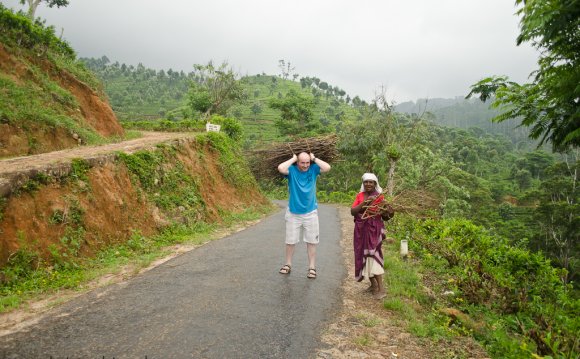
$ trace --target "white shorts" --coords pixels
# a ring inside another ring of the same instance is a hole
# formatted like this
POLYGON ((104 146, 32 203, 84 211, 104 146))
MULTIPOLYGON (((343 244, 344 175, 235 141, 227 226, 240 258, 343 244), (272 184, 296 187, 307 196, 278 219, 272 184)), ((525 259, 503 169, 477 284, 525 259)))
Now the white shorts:
POLYGON ((295 214, 290 212, 287 207, 285 215, 286 225, 286 244, 296 244, 300 242, 301 236, 306 243, 317 244, 319 243, 319 223, 317 210, 304 214, 295 214))

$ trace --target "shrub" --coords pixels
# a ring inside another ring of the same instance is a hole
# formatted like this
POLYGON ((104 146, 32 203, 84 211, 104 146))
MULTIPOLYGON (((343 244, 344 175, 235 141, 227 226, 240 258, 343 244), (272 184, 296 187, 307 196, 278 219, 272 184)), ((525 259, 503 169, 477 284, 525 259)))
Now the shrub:
POLYGON ((55 36, 54 31, 54 27, 50 26, 46 27, 38 20, 34 22, 21 12, 15 14, 9 9, 0 4, 0 38, 5 41, 15 46, 30 49, 36 49, 40 50, 44 53, 50 50, 57 54, 61 55, 73 60, 76 58, 76 54, 69 44, 55 36))
POLYGON ((412 243, 413 248, 420 256, 443 258, 448 270, 454 274, 458 289, 465 300, 462 309, 468 311, 473 310, 474 306, 484 308, 502 317, 492 332, 491 328, 486 339, 491 346, 490 351, 501 352, 506 345, 515 353, 522 349, 499 339, 505 335, 497 333, 498 327, 504 328, 511 338, 516 335, 524 337, 523 342, 528 342, 532 345, 526 349, 528 354, 536 352, 539 354, 567 358, 578 354, 576 334, 580 331, 580 322, 577 317, 580 307, 580 301, 572 297, 570 286, 564 285, 561 279, 562 270, 552 267, 549 261, 541 253, 533 253, 525 249, 511 246, 505 238, 492 236, 482 228, 467 220, 457 219, 439 221, 429 220, 415 225, 415 230, 412 243))
POLYGON ((210 122, 215 124, 219 124, 221 126, 221 130, 229 136, 233 140, 237 142, 241 141, 243 137, 243 130, 241 122, 233 118, 224 117, 219 115, 212 115, 210 122))

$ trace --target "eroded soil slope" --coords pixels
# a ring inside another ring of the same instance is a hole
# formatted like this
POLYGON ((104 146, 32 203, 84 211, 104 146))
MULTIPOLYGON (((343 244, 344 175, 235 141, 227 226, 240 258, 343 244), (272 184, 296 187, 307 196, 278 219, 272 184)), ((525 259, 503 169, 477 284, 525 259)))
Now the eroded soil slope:
POLYGON ((65 70, 57 68, 54 64, 42 57, 27 56, 24 52, 9 48, 0 43, 0 79, 4 85, 1 91, 5 91, 8 98, 19 98, 14 103, 2 104, 0 114, 0 158, 48 152, 73 147, 85 141, 82 131, 75 131, 62 125, 68 121, 76 122, 75 127, 104 137, 121 136, 124 132, 104 95, 100 94, 65 70), (43 120, 39 110, 30 111, 29 109, 43 107, 54 116, 58 115, 63 119, 61 124, 43 120))
POLYGON ((0 187, 3 191, 0 221, 0 265, 4 264, 12 253, 25 246, 49 259, 52 251, 63 246, 63 238, 76 238, 76 242, 65 244, 78 246, 78 255, 91 255, 96 250, 109 243, 125 241, 135 232, 145 235, 153 234, 172 221, 179 221, 180 208, 169 211, 152 204, 150 194, 133 179, 124 163, 118 160, 117 152, 131 153, 141 150, 156 151, 159 144, 164 142, 174 156, 171 163, 163 163, 163 171, 171 171, 175 167, 183 168, 186 174, 192 178, 198 187, 201 198, 197 220, 217 221, 221 210, 236 211, 267 202, 256 188, 248 188, 228 182, 220 169, 219 153, 205 142, 198 142, 192 134, 147 133, 143 138, 120 143, 94 147, 84 147, 49 153, 0 161, 0 187), (80 158, 90 167, 83 178, 71 178, 72 162, 74 158, 80 158))

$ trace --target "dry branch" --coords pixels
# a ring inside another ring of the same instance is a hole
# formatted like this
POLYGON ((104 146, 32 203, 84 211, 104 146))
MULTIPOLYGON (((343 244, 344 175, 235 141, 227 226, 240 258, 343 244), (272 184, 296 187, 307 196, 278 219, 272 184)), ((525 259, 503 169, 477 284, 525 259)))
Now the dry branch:
POLYGON ((257 178, 276 178, 280 176, 277 170, 277 166, 281 163, 288 160, 295 154, 297 155, 302 152, 310 153, 311 152, 318 158, 326 162, 331 163, 338 158, 338 153, 336 149, 337 137, 335 134, 324 136, 307 138, 292 142, 280 143, 276 144, 264 149, 252 151, 251 158, 252 168, 257 178))
POLYGON ((440 208, 439 209, 440 200, 436 194, 423 190, 416 190, 404 190, 393 197, 389 202, 395 211, 395 213, 407 213, 417 217, 424 218, 432 217, 438 213, 440 208))

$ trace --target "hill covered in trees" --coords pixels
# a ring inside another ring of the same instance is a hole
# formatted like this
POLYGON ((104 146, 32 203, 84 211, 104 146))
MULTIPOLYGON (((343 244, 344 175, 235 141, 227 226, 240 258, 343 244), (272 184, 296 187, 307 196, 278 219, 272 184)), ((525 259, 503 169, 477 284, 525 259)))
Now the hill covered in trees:
MULTIPOLYGON (((188 72, 168 70, 157 70, 146 68, 141 64, 135 66, 112 62, 104 55, 100 58, 82 58, 81 60, 101 79, 112 106, 121 121, 135 121, 157 119, 175 120, 196 118, 196 114, 192 113, 190 102, 190 89, 193 83, 200 81, 200 76, 194 71, 188 72)), ((245 97, 229 109, 227 115, 234 117, 242 122, 246 128, 247 139, 252 142, 266 142, 280 138, 274 126, 275 119, 280 116, 280 112, 267 104, 271 98, 281 99, 291 91, 303 93, 312 98, 314 103, 313 118, 323 128, 333 128, 345 118, 359 116, 357 108, 368 104, 357 96, 352 98, 343 90, 315 77, 302 77, 297 81, 289 80, 290 75, 275 76, 263 74, 258 74, 239 78, 245 97)))
POLYGON ((537 142, 529 139, 529 130, 524 127, 518 127, 521 121, 514 119, 510 119, 497 123, 490 120, 500 114, 500 110, 491 108, 491 101, 484 102, 478 99, 466 99, 463 97, 456 97, 454 98, 447 98, 419 99, 415 101, 404 102, 395 106, 395 110, 401 112, 411 114, 423 114, 435 123, 443 126, 460 128, 464 129, 473 128, 478 128, 492 134, 500 134, 510 139, 513 144, 522 148, 532 149, 536 146, 537 142))
MULTIPOLYGON (((105 55, 100 58, 80 58, 101 80, 113 109, 120 120, 133 121, 164 118, 170 120, 174 120, 194 117, 188 104, 191 83, 196 81, 195 71, 158 70, 147 68, 140 62, 137 66, 111 62, 105 55)), ((324 127, 331 125, 335 127, 347 118, 361 118, 359 110, 370 104, 356 96, 351 96, 341 89, 315 77, 296 77, 291 81, 291 74, 281 75, 258 74, 245 76, 240 78, 245 94, 245 101, 238 103, 230 109, 229 114, 242 122, 246 126, 247 140, 251 142, 262 143, 279 138, 272 123, 281 115, 279 111, 268 106, 269 99, 283 97, 291 90, 307 93, 314 101, 314 118, 324 127)), ((490 108, 490 102, 458 97, 450 99, 439 98, 418 100, 398 104, 394 107, 395 111, 412 115, 422 116, 439 125, 464 129, 479 128, 487 133, 500 134, 508 138, 517 147, 533 150, 537 142, 528 139, 529 132, 526 128, 518 127, 519 121, 511 119, 500 123, 495 123, 489 120, 499 114, 499 110, 490 108)))
POLYGON ((105 55, 100 58, 81 58, 88 68, 93 71, 104 84, 104 89, 109 98, 114 111, 121 120, 153 119, 166 117, 170 110, 180 109, 185 103, 187 93, 190 83, 193 79, 193 73, 186 74, 182 71, 164 70, 157 70, 146 68, 140 62, 137 66, 122 64, 118 62, 111 63, 105 55))

